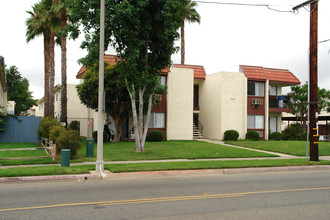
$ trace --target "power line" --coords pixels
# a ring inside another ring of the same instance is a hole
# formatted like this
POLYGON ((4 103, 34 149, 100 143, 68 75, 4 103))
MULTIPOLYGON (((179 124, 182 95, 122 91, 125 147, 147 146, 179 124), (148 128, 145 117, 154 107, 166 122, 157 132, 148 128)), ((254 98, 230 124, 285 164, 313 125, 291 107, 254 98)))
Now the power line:
POLYGON ((319 41, 318 43, 322 43, 330 41, 330 39, 326 39, 328 40, 319 41))
MULTIPOLYGON (((204 1, 200 1, 196 0, 192 2, 194 2, 198 3, 213 4, 225 5, 238 6, 242 6, 259 7, 265 7, 270 10, 278 12, 286 12, 291 13, 294 11, 290 10, 284 10, 286 11, 276 9, 272 7, 282 6, 284 5, 279 5, 261 4, 255 4, 243 3, 235 2, 237 3, 226 2, 222 2, 204 1)), ((291 7, 291 5, 286 5, 289 7, 291 7)))

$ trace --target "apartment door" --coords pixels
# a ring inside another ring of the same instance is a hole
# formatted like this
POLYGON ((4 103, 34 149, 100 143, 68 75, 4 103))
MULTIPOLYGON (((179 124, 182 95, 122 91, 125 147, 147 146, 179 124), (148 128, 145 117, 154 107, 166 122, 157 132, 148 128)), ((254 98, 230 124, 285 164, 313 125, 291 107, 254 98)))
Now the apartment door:
POLYGON ((269 119, 269 127, 270 133, 279 131, 277 129, 277 116, 270 116, 269 119))

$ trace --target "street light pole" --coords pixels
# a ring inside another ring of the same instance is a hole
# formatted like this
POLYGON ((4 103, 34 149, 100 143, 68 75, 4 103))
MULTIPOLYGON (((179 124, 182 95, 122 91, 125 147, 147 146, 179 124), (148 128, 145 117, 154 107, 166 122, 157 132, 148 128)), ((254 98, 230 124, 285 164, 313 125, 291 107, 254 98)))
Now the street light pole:
POLYGON ((98 121, 97 150, 96 171, 100 172, 100 173, 104 170, 103 151, 103 141, 104 119, 104 109, 103 102, 104 96, 103 98, 104 90, 104 0, 101 0, 100 11, 100 38, 99 59, 99 81, 98 102, 98 121))
POLYGON ((318 134, 318 121, 317 117, 318 109, 318 59, 318 4, 319 0, 309 0, 293 8, 294 11, 309 4, 310 6, 310 45, 309 68, 310 73, 309 80, 309 126, 310 132, 309 130, 310 150, 310 161, 319 161, 318 144, 319 139, 318 134))

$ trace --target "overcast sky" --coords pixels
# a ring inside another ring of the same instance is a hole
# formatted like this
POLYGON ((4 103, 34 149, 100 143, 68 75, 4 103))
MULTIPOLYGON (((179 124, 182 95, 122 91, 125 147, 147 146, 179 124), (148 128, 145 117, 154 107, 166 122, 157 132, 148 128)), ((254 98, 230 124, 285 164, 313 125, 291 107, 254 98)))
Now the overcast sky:
MULTIPOLYGON (((289 69, 303 82, 308 80, 309 69, 308 65, 309 47, 309 12, 303 8, 297 13, 279 12, 262 7, 199 3, 197 9, 201 17, 201 24, 186 24, 186 64, 200 65, 204 66, 207 74, 223 71, 239 72, 239 65, 255 65, 264 67, 289 69)), ((26 27, 25 22, 28 17, 27 11, 32 10, 32 5, 39 0, 11 0, 1 2, 0 13, 1 26, 0 43, 0 55, 4 57, 7 67, 16 65, 23 76, 30 81, 30 89, 33 93, 34 98, 39 99, 43 97, 44 64, 43 59, 43 36, 38 37, 27 44, 25 40, 26 27)), ((83 35, 77 41, 68 41, 67 55, 68 61, 68 84, 76 84, 80 82, 74 78, 81 67, 76 61, 86 55, 86 51, 79 48, 83 35)), ((319 61, 318 72, 319 86, 330 90, 330 41, 319 44, 319 61)), ((234 1, 206 0, 210 2, 225 2, 250 4, 254 3, 271 5, 270 8, 282 11, 289 11, 295 6, 307 0, 238 0, 234 1)), ((330 39, 330 0, 319 0, 319 41, 330 39)), ((56 84, 60 82, 60 48, 56 47, 56 84)), ((180 53, 171 56, 173 63, 180 63, 180 53)))

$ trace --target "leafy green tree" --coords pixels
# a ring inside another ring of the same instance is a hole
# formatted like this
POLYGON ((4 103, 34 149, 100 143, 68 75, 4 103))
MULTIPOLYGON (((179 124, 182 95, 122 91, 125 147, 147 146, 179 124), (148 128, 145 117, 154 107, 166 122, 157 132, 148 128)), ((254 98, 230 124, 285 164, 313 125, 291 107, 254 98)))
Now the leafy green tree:
MULTIPOLYGON (((301 121, 300 121, 303 126, 303 128, 306 132, 306 125, 308 110, 308 82, 304 82, 306 83, 302 85, 291 86, 291 91, 288 95, 290 99, 289 104, 289 106, 293 109, 292 113, 296 115, 298 118, 299 116, 301 121)), ((330 99, 330 91, 323 89, 318 88, 318 111, 319 113, 324 110, 326 110, 330 103, 329 101, 330 99)))
POLYGON ((174 42, 179 36, 177 30, 182 25, 183 7, 183 2, 170 0, 155 0, 151 1, 147 0, 141 0, 137 1, 125 1, 115 5, 114 15, 112 21, 113 27, 113 40, 112 44, 116 49, 118 56, 121 58, 119 63, 120 67, 125 75, 126 86, 130 96, 132 109, 136 144, 135 151, 144 151, 144 145, 147 133, 151 112, 153 94, 154 94, 159 86, 159 75, 162 70, 171 64, 171 55, 178 49, 174 46, 174 42), (144 124, 144 96, 149 101, 145 103, 148 107, 146 117, 144 124))
POLYGON ((15 106, 15 115, 17 115, 24 111, 26 111, 32 107, 34 105, 36 105, 36 100, 33 99, 31 90, 30 92, 29 89, 29 84, 28 80, 21 75, 17 67, 16 66, 12 66, 8 69, 6 69, 7 84, 8 92, 8 100, 13 101, 15 101, 16 105, 15 106))
POLYGON ((184 0, 185 3, 183 15, 181 30, 181 64, 185 64, 185 21, 191 22, 195 22, 200 23, 200 16, 195 7, 197 6, 197 3, 190 0, 184 0))
MULTIPOLYGON (((126 88, 125 83, 120 75, 116 66, 111 66, 107 61, 105 64, 104 78, 105 86, 104 84, 105 100, 105 112, 113 118, 116 130, 114 137, 114 142, 120 141, 121 134, 122 128, 126 121, 127 121, 130 110, 130 102, 128 93, 126 88)), ((98 110, 98 86, 99 80, 98 65, 94 65, 92 68, 88 68, 83 78, 84 80, 82 84, 77 85, 77 89, 78 95, 82 103, 91 109, 98 110)))
MULTIPOLYGON (((135 151, 143 151, 150 118, 153 96, 161 88, 158 81, 160 72, 171 64, 171 55, 179 49, 174 46, 174 41, 180 37, 177 31, 182 24, 184 2, 175 0, 134 0, 130 1, 126 0, 107 0, 105 3, 105 48, 111 45, 116 49, 119 60, 117 64, 124 75, 126 86, 130 96, 131 102, 134 126, 136 144, 135 151), (144 104, 148 105, 147 106, 146 120, 144 124, 144 104)), ((100 3, 96 0, 77 0, 72 2, 72 21, 78 26, 82 24, 85 37, 82 47, 87 49, 89 53, 84 59, 80 60, 83 64, 89 66, 97 60, 99 47, 98 41, 99 37, 99 11, 100 3)), ((72 35, 78 33, 77 28, 76 31, 72 35)))

